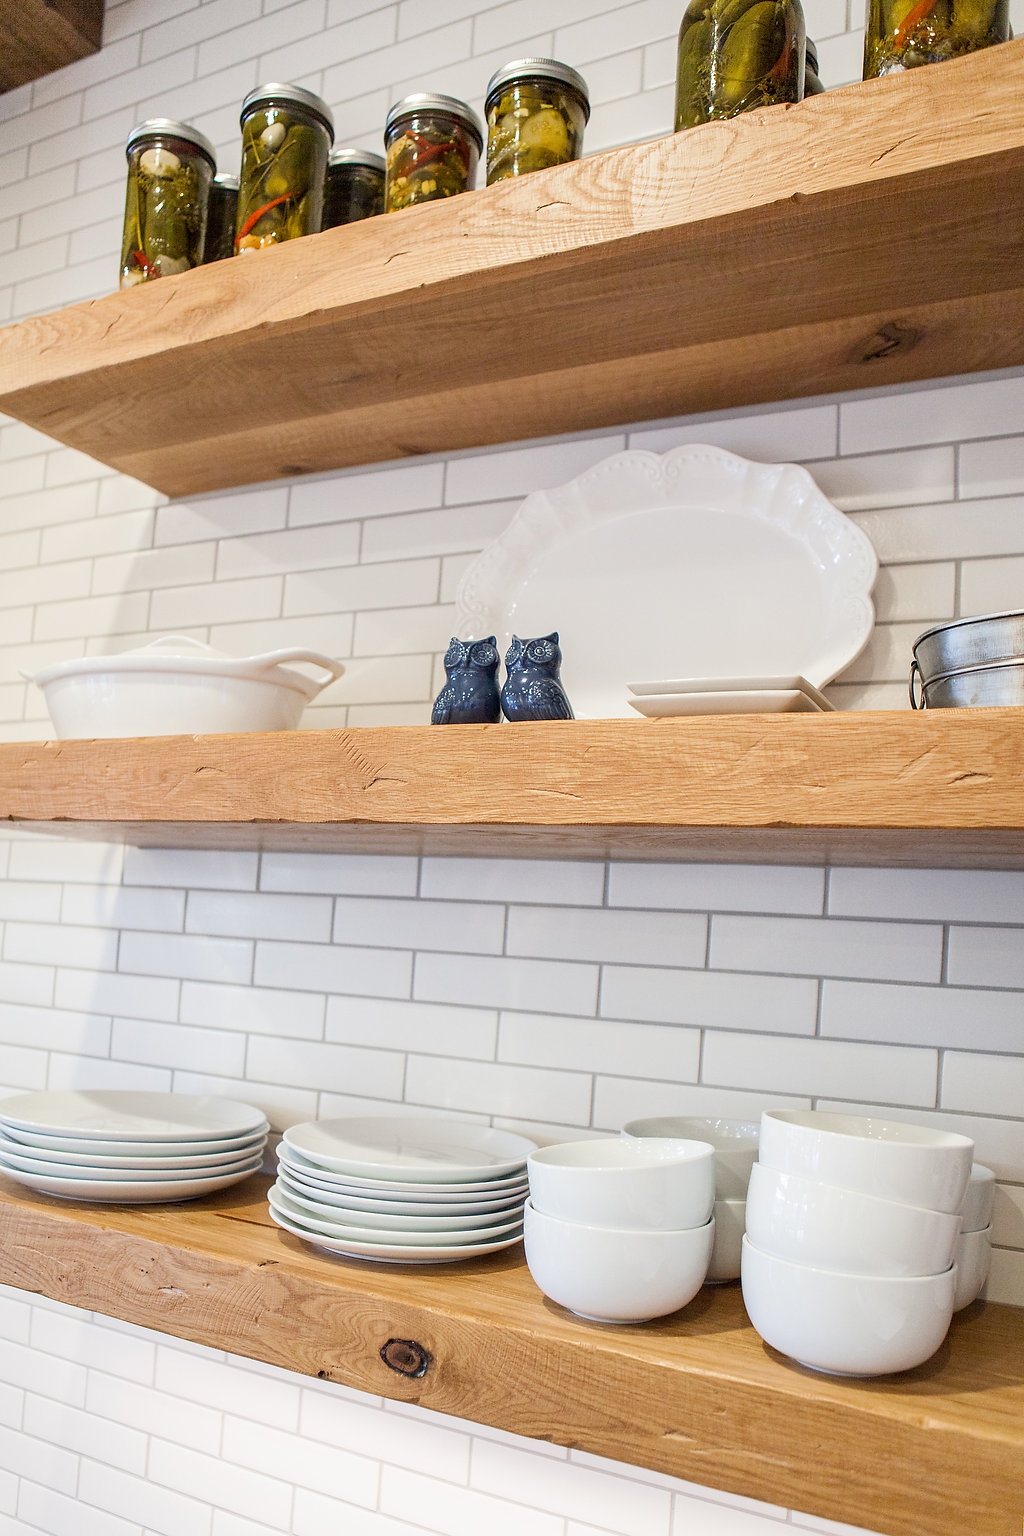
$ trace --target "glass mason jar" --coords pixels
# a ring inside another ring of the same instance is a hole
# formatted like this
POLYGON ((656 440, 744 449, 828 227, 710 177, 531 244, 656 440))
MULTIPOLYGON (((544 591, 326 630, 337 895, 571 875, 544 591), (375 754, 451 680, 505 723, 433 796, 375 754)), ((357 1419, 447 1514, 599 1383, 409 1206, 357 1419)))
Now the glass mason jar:
POLYGON ((806 43, 804 96, 807 97, 825 92, 825 88, 820 79, 818 57, 816 44, 808 37, 806 43))
POLYGON ((690 0, 679 33, 675 130, 730 117, 752 109, 801 100, 804 94, 805 26, 800 0, 690 0))
POLYGON ((584 130, 590 115, 588 87, 582 76, 571 67, 551 59, 529 58, 513 62, 495 73, 488 84, 485 109, 488 129, 487 160, 487 184, 580 158, 584 130))
POLYGON ((1010 36, 1008 0, 867 0, 864 64, 864 79, 902 71, 909 68, 942 61, 1008 40, 1010 36))
POLYGON ((322 226, 326 230, 384 213, 384 189, 386 164, 383 157, 370 151, 349 148, 332 153, 328 164, 322 226))
POLYGON ((289 84, 273 83, 253 89, 244 99, 241 112, 242 156, 234 245, 237 255, 320 231, 326 170, 334 132, 332 113, 325 103, 311 91, 289 84))
POLYGON ((207 227, 203 263, 207 264, 234 256, 234 238, 239 182, 237 176, 219 175, 214 178, 210 189, 207 227))
POLYGON ((465 103, 446 95, 422 93, 401 99, 388 113, 385 129, 386 159, 386 212, 392 212, 419 203, 453 196, 471 189, 483 143, 483 131, 475 112, 465 103))
POLYGON ((165 119, 148 120, 131 131, 126 144, 128 171, 120 273, 120 288, 187 271, 201 263, 207 220, 209 190, 216 167, 213 147, 203 134, 183 123, 165 119))

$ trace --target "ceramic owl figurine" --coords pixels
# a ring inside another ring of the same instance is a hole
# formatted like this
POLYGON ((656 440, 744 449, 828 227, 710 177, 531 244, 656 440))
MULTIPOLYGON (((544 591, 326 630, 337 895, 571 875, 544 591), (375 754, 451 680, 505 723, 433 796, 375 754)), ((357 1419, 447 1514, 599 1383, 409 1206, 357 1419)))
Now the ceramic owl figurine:
POLYGON ((434 702, 431 718, 432 724, 498 723, 501 713, 497 676, 499 657, 495 635, 477 641, 462 641, 453 636, 444 658, 446 682, 434 702))
POLYGON ((501 705, 507 719, 512 722, 531 720, 570 720, 575 717, 559 677, 562 655, 558 642, 559 635, 555 632, 547 636, 525 641, 514 635, 505 657, 507 674, 501 693, 501 705))

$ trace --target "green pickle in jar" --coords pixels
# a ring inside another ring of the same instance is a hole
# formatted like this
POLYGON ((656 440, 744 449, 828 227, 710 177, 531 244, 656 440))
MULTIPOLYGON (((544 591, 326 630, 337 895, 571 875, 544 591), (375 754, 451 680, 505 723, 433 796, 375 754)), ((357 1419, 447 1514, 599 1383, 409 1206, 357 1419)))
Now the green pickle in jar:
POLYGON ((554 59, 528 58, 504 66, 490 80, 485 101, 488 132, 487 165, 487 184, 579 159, 582 149, 583 133, 590 114, 589 97, 586 83, 578 72, 554 59))
POLYGON ((800 0, 692 0, 684 15, 679 35, 675 126, 677 131, 709 121, 726 119, 756 108, 800 101, 804 95, 805 25, 800 0))
POLYGON ((326 168, 333 137, 333 116, 321 98, 301 87, 275 83, 257 88, 246 97, 242 108, 242 159, 234 244, 236 254, 244 254, 319 231, 321 227, 326 168))
POLYGON ((388 114, 385 130, 386 158, 385 211, 393 212, 418 203, 442 199, 471 190, 483 141, 483 132, 476 114, 462 101, 443 95, 420 93, 399 101, 388 114))
POLYGON ((372 152, 358 149, 342 149, 331 154, 328 166, 322 225, 324 229, 342 226, 384 213, 385 161, 383 157, 372 152))
POLYGON ((210 189, 208 217, 203 259, 204 265, 234 256, 234 237, 239 183, 237 177, 218 175, 214 179, 210 189))
POLYGON ((1008 40, 1010 36, 1008 0, 868 0, 865 33, 864 78, 872 78, 954 58, 1008 40))
POLYGON ((156 279, 184 272, 201 264, 206 231, 210 186, 216 167, 213 147, 202 134, 187 125, 162 118, 145 122, 131 132, 126 145, 128 170, 119 285, 123 289, 156 279))

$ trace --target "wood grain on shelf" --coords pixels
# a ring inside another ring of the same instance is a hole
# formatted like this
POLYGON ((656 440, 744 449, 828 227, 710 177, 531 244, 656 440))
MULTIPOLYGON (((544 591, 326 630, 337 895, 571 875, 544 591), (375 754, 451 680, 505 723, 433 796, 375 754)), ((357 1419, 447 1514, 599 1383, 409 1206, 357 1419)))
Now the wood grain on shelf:
POLYGON ((219 1349, 435 1410, 894 1536, 967 1536, 1009 1536, 1020 1536, 1024 1507, 1024 1310, 977 1303, 957 1318, 939 1354, 918 1370, 870 1382, 850 1382, 805 1371, 765 1346, 747 1322, 737 1286, 706 1290, 673 1318, 641 1326, 589 1325, 543 1298, 530 1279, 520 1249, 447 1267, 379 1266, 325 1256, 277 1229, 267 1216, 262 1178, 192 1204, 143 1208, 73 1205, 33 1194, 0 1178, 0 1282, 219 1349), (420 1374, 404 1376, 381 1356, 392 1340, 391 1360, 420 1374))
POLYGON ((222 736, 0 744, 0 818, 28 827, 139 843, 454 853, 715 858, 1024 867, 1024 710, 988 709, 922 712, 863 712, 531 723, 517 726, 399 727, 222 736))
POLYGON ((0 7, 0 93, 7 92, 98 51, 101 45, 104 0, 11 0, 0 7))
POLYGON ((354 464, 698 410, 1024 363, 1024 299, 1016 224, 1005 215, 1024 170, 1024 115, 1018 87, 1023 39, 930 69, 869 82, 593 157, 436 204, 425 205, 33 319, 0 331, 0 409, 173 495, 354 464))

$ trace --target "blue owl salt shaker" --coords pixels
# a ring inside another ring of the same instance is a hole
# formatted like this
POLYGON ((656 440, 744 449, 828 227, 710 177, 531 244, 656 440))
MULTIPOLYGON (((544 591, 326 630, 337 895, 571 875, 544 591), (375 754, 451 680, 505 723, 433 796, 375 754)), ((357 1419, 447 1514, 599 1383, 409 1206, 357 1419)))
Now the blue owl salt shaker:
POLYGON ((556 631, 547 636, 525 641, 514 635, 505 657, 507 674, 501 693, 501 706, 507 719, 513 722, 533 720, 570 720, 575 717, 560 680, 561 652, 556 631))
POLYGON ((431 724, 461 724, 498 723, 502 717, 497 679, 499 656, 495 635, 477 641, 462 641, 453 636, 444 658, 446 682, 433 704, 431 724))

